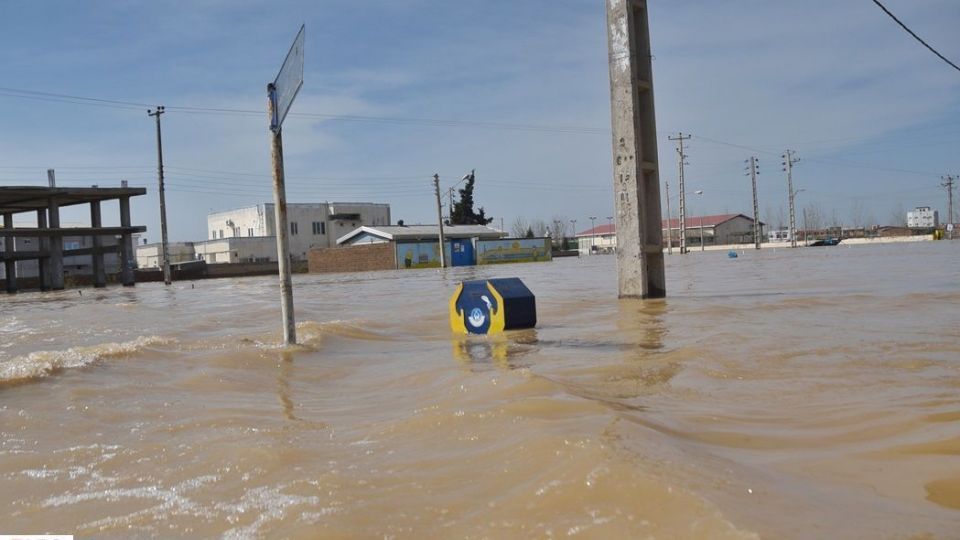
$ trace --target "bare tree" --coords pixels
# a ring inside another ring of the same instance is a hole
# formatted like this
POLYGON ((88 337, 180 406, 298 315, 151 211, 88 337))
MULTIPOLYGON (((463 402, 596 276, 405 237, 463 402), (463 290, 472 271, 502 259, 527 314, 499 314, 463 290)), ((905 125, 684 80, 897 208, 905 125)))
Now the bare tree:
POLYGON ((840 228, 843 223, 839 213, 836 209, 832 209, 831 213, 829 225, 832 228, 840 228))
POLYGON ((856 199, 853 203, 851 207, 850 213, 851 225, 856 228, 866 228, 867 225, 866 220, 866 211, 863 203, 861 199, 856 199))
POLYGON ((907 216, 902 202, 898 201, 894 207, 892 207, 890 214, 890 224, 894 226, 905 227, 907 226, 907 216))
POLYGON ((550 228, 546 222, 543 219, 537 218, 530 221, 529 229, 533 231, 535 237, 544 237, 548 235, 550 228))
POLYGON ((813 231, 818 231, 824 226, 824 214, 822 208, 818 203, 810 202, 803 208, 803 219, 805 223, 804 227, 808 230, 813 231))
POLYGON ((561 245, 565 236, 565 227, 569 220, 566 216, 554 215, 551 221, 549 234, 554 241, 558 246, 561 245))
POLYGON ((772 205, 766 205, 762 213, 762 217, 761 221, 765 224, 768 230, 773 230, 775 221, 775 214, 772 205))
POLYGON ((515 217, 515 219, 511 227, 511 236, 517 238, 521 238, 525 236, 529 227, 527 219, 521 216, 515 217))

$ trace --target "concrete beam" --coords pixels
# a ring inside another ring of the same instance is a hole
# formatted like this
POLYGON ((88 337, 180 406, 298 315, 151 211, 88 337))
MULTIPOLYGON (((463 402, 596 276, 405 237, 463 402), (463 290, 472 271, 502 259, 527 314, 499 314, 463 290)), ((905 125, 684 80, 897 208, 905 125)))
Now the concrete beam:
MULTIPOLYGON (((14 259, 4 259, 6 292, 10 294, 17 292, 17 286, 16 265, 14 259)), ((5 237, 4 244, 5 254, 10 254, 14 252, 15 248, 15 240, 13 236, 5 237)), ((4 227, 6 229, 13 228, 13 213, 7 213, 3 215, 4 227)))
POLYGON ((132 243, 131 228, 130 197, 120 197, 119 202, 121 227, 127 232, 121 232, 120 259, 120 274, 122 286, 135 286, 135 276, 130 262, 134 254, 132 243))
MULTIPOLYGON (((102 246, 102 239, 100 235, 93 235, 92 240, 93 252, 91 255, 94 287, 101 288, 106 286, 106 276, 102 246)), ((101 211, 101 206, 99 201, 90 202, 91 222, 91 228, 97 229, 102 226, 101 211)))
MULTIPOLYGON (((46 259, 49 255, 49 247, 50 241, 46 238, 40 238, 38 243, 39 251, 44 255, 41 257, 37 257, 38 265, 38 275, 40 282, 40 287, 41 291, 49 290, 50 286, 49 277, 49 265, 46 259)), ((46 209, 41 209, 36 211, 38 228, 44 228, 48 227, 46 209)))
MULTIPOLYGON (((48 282, 52 290, 64 290, 63 244, 63 233, 58 234, 54 233, 50 237, 48 265, 48 282)), ((48 231, 52 231, 60 229, 60 222, 59 205, 56 199, 52 197, 48 201, 48 216, 49 226, 48 231)))

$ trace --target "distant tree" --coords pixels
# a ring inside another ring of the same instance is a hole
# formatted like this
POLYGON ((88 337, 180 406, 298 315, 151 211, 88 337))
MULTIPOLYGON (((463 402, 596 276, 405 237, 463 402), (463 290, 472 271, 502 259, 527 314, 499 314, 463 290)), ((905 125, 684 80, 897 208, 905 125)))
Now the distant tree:
POLYGON ((527 220, 523 216, 519 216, 515 218, 515 219, 511 227, 511 236, 517 238, 524 237, 529 227, 527 220))
POLYGON ((535 237, 543 237, 547 236, 549 231, 549 227, 544 220, 538 218, 530 221, 530 228, 533 232, 535 237))
POLYGON ((565 216, 554 216, 550 221, 550 237, 559 241, 566 237, 566 225, 570 220, 565 216))
POLYGON ((534 232, 532 228, 528 228, 524 236, 527 238, 534 238, 535 236, 534 232))
POLYGON ((471 171, 466 177, 466 182, 463 188, 458 191, 460 195, 459 200, 455 202, 451 211, 450 223, 454 225, 486 225, 493 221, 493 218, 486 218, 484 208, 480 207, 475 213, 473 195, 475 180, 475 172, 471 171))
POLYGON ((897 202, 890 212, 890 225, 902 227, 907 227, 907 215, 902 202, 897 202))
POLYGON ((824 214, 822 209, 819 204, 811 202, 803 209, 800 227, 804 228, 811 231, 819 231, 824 225, 824 214))
POLYGON ((866 212, 862 199, 856 199, 852 204, 850 212, 851 225, 855 228, 864 228, 867 226, 866 219, 866 212))

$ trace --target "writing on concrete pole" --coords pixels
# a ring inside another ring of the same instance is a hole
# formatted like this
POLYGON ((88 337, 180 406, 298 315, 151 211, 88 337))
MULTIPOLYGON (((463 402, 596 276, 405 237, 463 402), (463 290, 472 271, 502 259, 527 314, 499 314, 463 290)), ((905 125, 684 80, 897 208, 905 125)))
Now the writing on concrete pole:
POLYGON ((607 0, 607 23, 613 142, 614 190, 617 231, 618 293, 621 298, 658 298, 666 295, 662 239, 658 158, 654 104, 648 12, 646 0, 607 0))
POLYGON ((291 262, 289 250, 289 238, 282 141, 282 124, 292 103, 303 84, 303 60, 305 27, 301 26, 275 80, 267 86, 268 100, 268 115, 270 120, 271 150, 275 220, 278 256, 278 270, 280 281, 284 342, 285 346, 296 344, 296 326, 294 312, 291 262))

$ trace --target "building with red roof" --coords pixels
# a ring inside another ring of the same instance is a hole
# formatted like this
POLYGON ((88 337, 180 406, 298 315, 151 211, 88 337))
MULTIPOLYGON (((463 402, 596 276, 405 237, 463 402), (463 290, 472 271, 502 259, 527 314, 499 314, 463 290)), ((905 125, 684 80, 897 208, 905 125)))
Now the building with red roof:
MULTIPOLYGON (((718 215, 691 216, 686 219, 686 228, 687 246, 691 249, 699 249, 702 237, 704 246, 739 244, 753 244, 753 218, 742 214, 720 214, 718 215)), ((578 241, 579 250, 582 254, 613 252, 616 248, 616 224, 603 224, 575 234, 578 241)), ((678 218, 662 219, 662 231, 664 247, 668 245, 668 238, 674 247, 680 247, 680 226, 678 218)), ((760 222, 762 238, 764 224, 760 222)))

